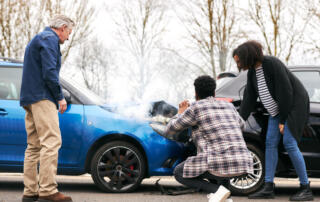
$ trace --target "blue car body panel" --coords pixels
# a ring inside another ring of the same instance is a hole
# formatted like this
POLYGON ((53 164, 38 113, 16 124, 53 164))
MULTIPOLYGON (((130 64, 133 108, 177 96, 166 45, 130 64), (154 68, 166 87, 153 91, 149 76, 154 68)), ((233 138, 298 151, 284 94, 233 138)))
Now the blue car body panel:
POLYGON ((59 152, 59 159, 58 161, 59 167, 66 168, 70 168, 74 167, 76 168, 80 167, 79 159, 81 158, 81 151, 85 146, 83 141, 84 127, 83 125, 85 117, 84 116, 84 106, 82 105, 72 104, 68 106, 67 111, 63 114, 59 114, 59 122, 62 138, 62 146, 59 152))
POLYGON ((24 158, 24 153, 26 146, 26 134, 25 129, 24 118, 25 114, 24 109, 19 106, 19 101, 13 100, 0 100, 0 108, 7 114, 3 115, 0 115, 0 164, 6 166, 13 166, 13 169, 18 169, 17 165, 22 167, 24 158))

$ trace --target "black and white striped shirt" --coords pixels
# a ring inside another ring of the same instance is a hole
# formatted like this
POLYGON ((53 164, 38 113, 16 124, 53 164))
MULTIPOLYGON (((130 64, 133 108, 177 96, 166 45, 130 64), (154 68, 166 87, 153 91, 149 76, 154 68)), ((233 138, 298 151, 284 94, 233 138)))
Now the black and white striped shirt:
POLYGON ((260 99, 263 105, 271 116, 275 117, 279 112, 278 106, 274 99, 272 97, 268 89, 265 79, 263 69, 261 66, 256 69, 256 74, 258 87, 258 91, 260 99))

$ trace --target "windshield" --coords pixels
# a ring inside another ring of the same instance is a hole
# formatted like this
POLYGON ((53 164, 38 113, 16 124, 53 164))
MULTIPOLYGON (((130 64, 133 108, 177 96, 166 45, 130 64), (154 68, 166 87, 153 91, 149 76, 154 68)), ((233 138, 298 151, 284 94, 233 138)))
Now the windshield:
POLYGON ((88 88, 69 78, 62 77, 62 79, 66 85, 70 88, 71 88, 72 93, 77 95, 76 96, 84 103, 82 104, 92 104, 101 106, 102 105, 107 102, 104 99, 92 91, 88 89, 88 88), (84 101, 81 99, 85 99, 85 101, 84 101))

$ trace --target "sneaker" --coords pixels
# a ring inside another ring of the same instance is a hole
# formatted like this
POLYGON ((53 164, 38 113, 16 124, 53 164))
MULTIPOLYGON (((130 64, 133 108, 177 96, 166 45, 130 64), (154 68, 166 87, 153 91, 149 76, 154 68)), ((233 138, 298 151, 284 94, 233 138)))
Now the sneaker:
POLYGON ((214 193, 211 193, 208 195, 207 196, 209 200, 209 202, 225 202, 228 197, 230 196, 231 192, 226 188, 224 186, 220 185, 218 190, 214 193))
POLYGON ((228 198, 224 201, 227 202, 232 202, 234 201, 230 198, 228 198))

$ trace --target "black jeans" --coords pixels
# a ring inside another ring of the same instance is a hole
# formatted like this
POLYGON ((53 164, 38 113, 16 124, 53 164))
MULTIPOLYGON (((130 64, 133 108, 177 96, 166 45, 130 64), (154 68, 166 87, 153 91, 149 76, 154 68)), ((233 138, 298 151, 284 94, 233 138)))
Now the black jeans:
POLYGON ((215 193, 218 189, 220 185, 222 185, 226 188, 229 189, 229 187, 230 183, 229 178, 220 177, 216 176, 213 175, 208 172, 206 172, 199 176, 194 178, 184 178, 183 176, 183 172, 184 162, 182 162, 175 168, 174 173, 175 179, 180 183, 189 187, 198 189, 210 193, 215 193), (208 179, 208 181, 206 180, 204 179, 208 179))

